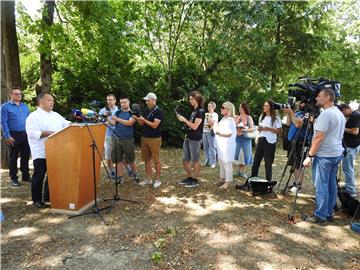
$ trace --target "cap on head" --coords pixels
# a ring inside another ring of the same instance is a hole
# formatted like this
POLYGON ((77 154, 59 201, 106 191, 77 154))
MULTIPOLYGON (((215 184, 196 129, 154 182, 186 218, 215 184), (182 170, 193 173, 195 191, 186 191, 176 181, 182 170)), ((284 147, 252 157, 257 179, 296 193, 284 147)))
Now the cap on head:
POLYGON ((151 93, 149 93, 142 99, 147 100, 152 99, 157 100, 157 96, 153 93, 149 92, 151 93))

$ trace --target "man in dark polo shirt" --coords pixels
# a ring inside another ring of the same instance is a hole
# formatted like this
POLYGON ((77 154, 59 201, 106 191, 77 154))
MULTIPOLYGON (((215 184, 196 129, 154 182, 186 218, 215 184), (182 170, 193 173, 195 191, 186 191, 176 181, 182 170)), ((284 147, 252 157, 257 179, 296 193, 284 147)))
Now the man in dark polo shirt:
POLYGON ((161 134, 161 127, 163 119, 163 112, 157 105, 157 96, 153 93, 148 93, 143 99, 145 100, 148 107, 143 116, 133 116, 143 128, 142 132, 141 145, 141 150, 142 158, 145 163, 146 178, 139 184, 144 186, 152 184, 152 160, 154 160, 156 173, 155 180, 153 186, 154 188, 158 188, 161 184, 160 175, 161 171, 160 154, 160 150, 162 141, 161 134))
POLYGON ((189 121, 184 117, 180 115, 177 115, 178 120, 186 125, 186 136, 183 145, 183 166, 188 177, 178 182, 186 187, 194 187, 199 186, 198 179, 200 172, 200 149, 202 137, 205 115, 205 110, 203 109, 204 103, 204 99, 201 93, 197 91, 192 91, 189 95, 189 101, 193 109, 189 121), (193 166, 193 172, 191 171, 193 166))
POLYGON ((10 100, 1 106, 1 127, 7 144, 10 148, 10 167, 9 174, 12 182, 12 186, 18 187, 19 185, 17 174, 18 171, 17 166, 18 153, 21 157, 20 165, 20 169, 22 173, 22 181, 30 182, 29 167, 30 148, 28 142, 25 126, 26 119, 29 115, 30 111, 27 105, 21 102, 22 96, 22 90, 18 87, 13 87, 10 91, 10 100))
POLYGON ((345 189, 352 197, 356 198, 356 187, 355 178, 354 161, 360 152, 360 111, 353 111, 350 106, 346 104, 343 104, 338 107, 346 118, 347 116, 347 121, 345 127, 344 137, 344 141, 346 146, 347 155, 342 160, 342 165, 343 171, 345 175, 345 189))
POLYGON ((115 114, 110 118, 109 116, 108 121, 113 125, 115 125, 115 129, 113 134, 112 143, 112 147, 111 156, 112 162, 116 164, 117 171, 116 182, 121 184, 123 181, 123 163, 124 159, 131 169, 133 173, 132 174, 136 183, 140 183, 140 179, 137 174, 137 169, 135 163, 135 156, 134 133, 134 125, 136 121, 131 115, 130 104, 130 100, 126 97, 120 98, 120 103, 121 109, 115 112, 115 114))

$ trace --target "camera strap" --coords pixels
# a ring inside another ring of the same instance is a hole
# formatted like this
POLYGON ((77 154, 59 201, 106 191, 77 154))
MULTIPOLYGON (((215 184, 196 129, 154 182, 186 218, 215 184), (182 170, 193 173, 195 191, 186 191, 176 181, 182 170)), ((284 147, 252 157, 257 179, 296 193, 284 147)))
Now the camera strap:
POLYGON ((148 121, 150 117, 158 108, 157 104, 148 114, 145 118, 146 118, 148 121))

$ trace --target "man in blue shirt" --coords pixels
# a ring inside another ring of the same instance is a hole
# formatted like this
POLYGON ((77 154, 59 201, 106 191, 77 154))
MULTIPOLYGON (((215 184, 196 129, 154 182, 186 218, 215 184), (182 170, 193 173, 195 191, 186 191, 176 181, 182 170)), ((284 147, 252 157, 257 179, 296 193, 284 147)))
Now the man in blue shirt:
POLYGON ((19 152, 21 156, 20 169, 22 173, 22 180, 26 182, 30 182, 29 168, 28 161, 29 163, 30 151, 25 126, 26 119, 30 113, 30 111, 27 105, 21 102, 22 96, 22 90, 18 87, 13 87, 10 91, 10 100, 1 106, 1 126, 6 142, 10 149, 10 169, 9 174, 12 182, 12 186, 18 187, 19 185, 17 174, 17 160, 19 152))
POLYGON ((107 120, 113 125, 115 125, 115 130, 114 130, 111 155, 112 162, 116 164, 117 171, 116 182, 121 184, 123 181, 123 164, 124 160, 130 166, 134 180, 137 184, 141 181, 137 174, 137 169, 135 163, 135 156, 134 133, 134 125, 136 121, 131 115, 130 104, 130 100, 126 97, 120 98, 120 103, 121 109, 116 112, 112 117, 107 120))

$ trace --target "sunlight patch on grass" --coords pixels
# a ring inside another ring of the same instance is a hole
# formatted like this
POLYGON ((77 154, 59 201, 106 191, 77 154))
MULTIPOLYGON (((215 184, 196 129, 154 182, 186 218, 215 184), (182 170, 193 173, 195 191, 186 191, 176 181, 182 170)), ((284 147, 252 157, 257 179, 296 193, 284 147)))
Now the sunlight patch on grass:
POLYGON ((63 222, 69 218, 66 217, 49 217, 42 219, 42 221, 40 222, 47 224, 59 224, 63 222))
POLYGON ((216 264, 215 269, 219 269, 220 270, 224 269, 225 270, 235 270, 240 269, 237 265, 236 261, 234 257, 228 255, 224 255, 220 254, 221 255, 218 255, 216 264))
POLYGON ((14 202, 18 200, 14 198, 0 198, 0 204, 6 204, 4 203, 14 202))
POLYGON ((24 227, 10 231, 7 235, 10 237, 15 237, 28 235, 34 233, 38 231, 38 229, 34 227, 24 227))
POLYGON ((160 197, 156 198, 156 200, 163 204, 168 205, 177 205, 175 204, 179 203, 179 199, 176 197, 160 197))
POLYGON ((95 226, 91 226, 87 228, 87 232, 92 235, 101 235, 107 232, 108 230, 106 226, 104 225, 93 225, 95 226))
POLYGON ((349 225, 343 226, 334 225, 336 226, 327 225, 325 228, 323 235, 327 238, 334 240, 334 242, 341 243, 342 250, 343 249, 359 249, 359 238, 350 238, 348 232, 350 230, 349 225), (346 239, 346 241, 343 240, 346 239))
POLYGON ((49 256, 51 257, 47 257, 44 261, 44 265, 48 267, 53 267, 57 266, 62 265, 62 258, 63 260, 62 256, 49 256))
POLYGON ((226 249, 230 247, 228 246, 235 246, 244 240, 244 236, 238 235, 234 235, 230 236, 222 232, 216 232, 206 229, 201 229, 197 232, 202 236, 207 237, 206 241, 205 239, 206 244, 214 248, 221 248, 226 249))
POLYGON ((268 262, 257 262, 258 269, 267 270, 278 269, 278 266, 275 267, 275 268, 268 262))
POLYGON ((49 235, 41 235, 37 237, 32 241, 35 243, 45 243, 50 241, 50 239, 49 235))

